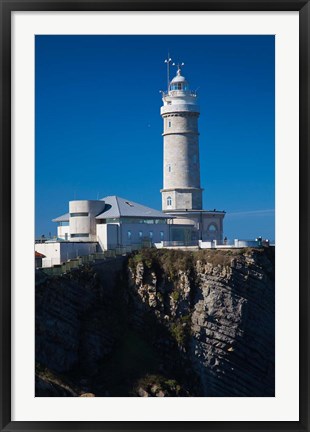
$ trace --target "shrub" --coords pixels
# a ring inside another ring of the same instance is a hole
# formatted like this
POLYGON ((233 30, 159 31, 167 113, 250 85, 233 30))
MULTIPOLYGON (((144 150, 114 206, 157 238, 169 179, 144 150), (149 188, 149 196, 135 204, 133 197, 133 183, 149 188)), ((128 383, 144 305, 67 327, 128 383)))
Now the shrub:
POLYGON ((171 324, 170 329, 171 334, 178 344, 178 345, 183 346, 185 345, 190 334, 190 321, 191 317, 190 315, 186 315, 179 318, 174 322, 171 324))
POLYGON ((172 299, 176 302, 179 300, 180 296, 180 292, 176 290, 172 292, 171 295, 172 299))

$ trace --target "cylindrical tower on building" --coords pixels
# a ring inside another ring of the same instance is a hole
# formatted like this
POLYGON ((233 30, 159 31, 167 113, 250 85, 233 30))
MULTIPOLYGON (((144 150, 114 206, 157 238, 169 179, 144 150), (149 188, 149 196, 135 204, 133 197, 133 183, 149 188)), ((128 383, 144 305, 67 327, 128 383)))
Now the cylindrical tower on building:
POLYGON ((70 241, 77 241, 82 242, 97 241, 96 225, 96 221, 95 217, 103 211, 106 203, 102 200, 75 200, 69 202, 69 225, 70 241))
POLYGON ((199 108, 197 101, 197 95, 189 89, 188 83, 181 73, 180 67, 178 67, 177 74, 170 83, 167 93, 163 93, 163 105, 161 108, 161 115, 163 119, 164 164, 163 169, 162 207, 163 211, 186 210, 202 210, 202 190, 200 186, 199 138, 198 126, 199 108))

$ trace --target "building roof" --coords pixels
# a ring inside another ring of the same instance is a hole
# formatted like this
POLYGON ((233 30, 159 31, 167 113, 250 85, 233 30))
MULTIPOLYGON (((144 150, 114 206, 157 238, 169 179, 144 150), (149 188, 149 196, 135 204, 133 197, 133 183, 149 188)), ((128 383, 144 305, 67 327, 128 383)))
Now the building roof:
POLYGON ((35 252, 35 258, 44 258, 47 257, 43 254, 36 251, 35 252))
MULTIPOLYGON (((116 196, 108 196, 101 199, 100 201, 105 201, 105 207, 103 212, 96 216, 96 219, 116 218, 125 217, 131 217, 165 219, 169 219, 174 217, 162 212, 142 205, 126 199, 116 196)), ((51 220, 54 222, 69 222, 70 216, 71 214, 67 213, 51 220)))
POLYGON ((69 215, 70 217, 69 213, 67 213, 65 214, 60 216, 54 219, 51 220, 54 222, 69 222, 69 215))
POLYGON ((142 205, 126 199, 116 196, 108 196, 102 199, 105 203, 105 210, 95 218, 98 219, 128 217, 153 218, 160 219, 169 219, 172 217, 167 215, 162 212, 142 205))

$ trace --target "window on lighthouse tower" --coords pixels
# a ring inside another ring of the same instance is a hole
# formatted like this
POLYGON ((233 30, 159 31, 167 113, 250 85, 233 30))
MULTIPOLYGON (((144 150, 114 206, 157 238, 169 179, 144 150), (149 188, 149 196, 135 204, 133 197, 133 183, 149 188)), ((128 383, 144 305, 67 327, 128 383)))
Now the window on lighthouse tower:
POLYGON ((167 196, 167 206, 172 206, 172 199, 170 195, 168 198, 167 196))
POLYGON ((171 89, 174 90, 183 90, 184 88, 183 83, 178 82, 180 83, 175 83, 171 85, 171 89))

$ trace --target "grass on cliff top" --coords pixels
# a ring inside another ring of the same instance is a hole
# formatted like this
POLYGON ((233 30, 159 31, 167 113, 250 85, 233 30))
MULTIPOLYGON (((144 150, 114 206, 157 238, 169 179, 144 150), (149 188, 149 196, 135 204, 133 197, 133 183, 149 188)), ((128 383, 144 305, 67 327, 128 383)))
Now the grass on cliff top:
POLYGON ((189 251, 166 249, 145 248, 134 254, 129 259, 129 267, 134 270, 137 264, 141 262, 148 268, 156 270, 157 268, 161 268, 164 272, 172 278, 180 271, 188 271, 199 261, 204 264, 209 263, 215 266, 230 266, 232 258, 248 254, 253 252, 253 249, 249 248, 237 249, 221 249, 211 250, 211 249, 195 251, 189 251))

